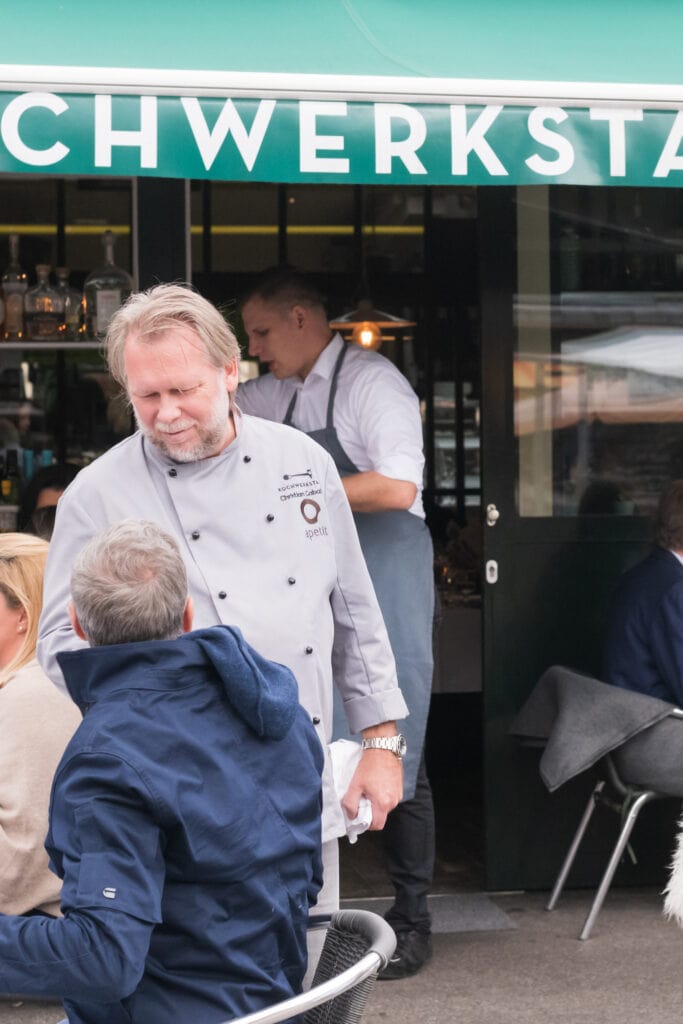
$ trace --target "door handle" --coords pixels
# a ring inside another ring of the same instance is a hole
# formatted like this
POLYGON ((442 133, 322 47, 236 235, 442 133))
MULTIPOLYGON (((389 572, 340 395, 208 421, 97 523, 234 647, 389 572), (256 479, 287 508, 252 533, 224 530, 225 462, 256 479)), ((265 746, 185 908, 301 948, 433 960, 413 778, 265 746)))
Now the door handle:
POLYGON ((486 524, 491 527, 495 526, 500 517, 500 513, 495 504, 490 503, 486 507, 486 524))

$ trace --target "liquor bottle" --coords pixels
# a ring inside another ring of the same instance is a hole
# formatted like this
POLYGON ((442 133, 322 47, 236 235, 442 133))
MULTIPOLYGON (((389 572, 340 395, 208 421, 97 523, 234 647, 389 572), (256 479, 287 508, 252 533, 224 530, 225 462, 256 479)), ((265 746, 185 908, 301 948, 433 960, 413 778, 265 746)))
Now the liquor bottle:
POLYGON ((131 293, 133 285, 132 277, 124 270, 114 264, 114 234, 110 231, 106 231, 102 239, 105 251, 104 264, 101 268, 94 270, 86 279, 84 286, 85 326, 87 337, 101 339, 105 337, 108 326, 114 314, 131 293))
POLYGON ((80 328, 82 298, 81 293, 69 285, 69 269, 65 267, 57 267, 55 273, 57 280, 57 289, 60 293, 64 301, 64 317, 60 332, 66 340, 73 341, 78 340, 80 328))
POLYGON ((61 332, 64 321, 64 298, 61 292, 49 284, 49 278, 51 267, 46 264, 36 265, 37 284, 26 291, 24 298, 24 309, 25 331, 27 337, 32 340, 42 340, 55 339, 61 332))
POLYGON ((35 464, 35 457, 34 450, 29 448, 25 448, 22 453, 23 471, 23 476, 26 483, 29 483, 34 474, 35 464))
POLYGON ((27 276, 19 261, 19 234, 10 234, 8 239, 10 259, 9 263, 0 280, 2 287, 5 309, 3 332, 3 340, 13 340, 22 339, 24 330, 23 315, 23 306, 24 296, 28 286, 27 276))
POLYGON ((4 473, 0 482, 0 489, 2 493, 2 499, 3 503, 11 505, 18 505, 20 496, 21 481, 18 464, 18 453, 16 448, 8 448, 6 452, 4 473))

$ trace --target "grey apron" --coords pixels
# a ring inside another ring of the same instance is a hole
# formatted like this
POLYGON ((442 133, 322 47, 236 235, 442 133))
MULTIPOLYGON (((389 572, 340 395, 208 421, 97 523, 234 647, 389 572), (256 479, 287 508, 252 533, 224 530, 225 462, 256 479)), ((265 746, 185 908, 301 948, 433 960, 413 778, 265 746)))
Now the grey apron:
MULTIPOLYGON (((363 552, 384 619, 397 665, 398 681, 411 716, 399 725, 407 740, 408 752, 404 762, 404 800, 412 799, 423 746, 431 693, 433 668, 432 625, 434 605, 433 552, 431 537, 424 521, 408 511, 391 510, 377 513, 353 513, 363 552)), ((339 375, 348 347, 346 342, 341 350, 332 374, 325 427, 308 432, 310 437, 326 449, 333 459, 342 477, 360 472, 341 446, 334 424, 334 407, 339 375)), ((350 737, 339 697, 335 691, 333 738, 350 737)), ((298 395, 296 391, 285 414, 284 424, 294 426, 292 419, 298 395)))

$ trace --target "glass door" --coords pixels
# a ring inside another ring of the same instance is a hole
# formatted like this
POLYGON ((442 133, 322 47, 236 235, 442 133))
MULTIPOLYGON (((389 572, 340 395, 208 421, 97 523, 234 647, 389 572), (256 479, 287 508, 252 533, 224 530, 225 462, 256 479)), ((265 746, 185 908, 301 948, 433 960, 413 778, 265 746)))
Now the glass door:
MULTIPOLYGON (((652 513, 664 483, 681 474, 683 385, 680 272, 681 221, 673 192, 650 190, 527 187, 489 190, 480 198, 480 249, 482 256, 482 512, 484 543, 484 684, 487 883, 492 888, 546 887, 553 881, 591 783, 582 776, 551 797, 544 790, 538 772, 538 751, 523 750, 509 734, 510 723, 543 671, 551 664, 564 664, 599 677, 606 611, 617 576, 648 551, 652 513)), ((658 829, 651 828, 651 851, 639 851, 639 865, 623 868, 625 878, 645 880, 665 862, 656 849, 658 829)), ((592 885, 603 865, 599 834, 576 869, 575 882, 592 885)))

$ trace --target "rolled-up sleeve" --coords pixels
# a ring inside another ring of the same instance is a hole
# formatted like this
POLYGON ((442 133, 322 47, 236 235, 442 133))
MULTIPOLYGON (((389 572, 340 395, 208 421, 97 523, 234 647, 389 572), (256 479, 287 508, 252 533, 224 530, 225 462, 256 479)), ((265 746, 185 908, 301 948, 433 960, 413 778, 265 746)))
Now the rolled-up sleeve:
POLYGON ((424 463, 422 425, 418 399, 408 383, 390 363, 387 368, 383 364, 377 367, 369 367, 366 375, 356 377, 349 394, 348 414, 354 424, 357 436, 353 441, 364 449, 367 464, 359 465, 362 470, 371 469, 390 478, 411 481, 418 489, 422 488, 424 463))

